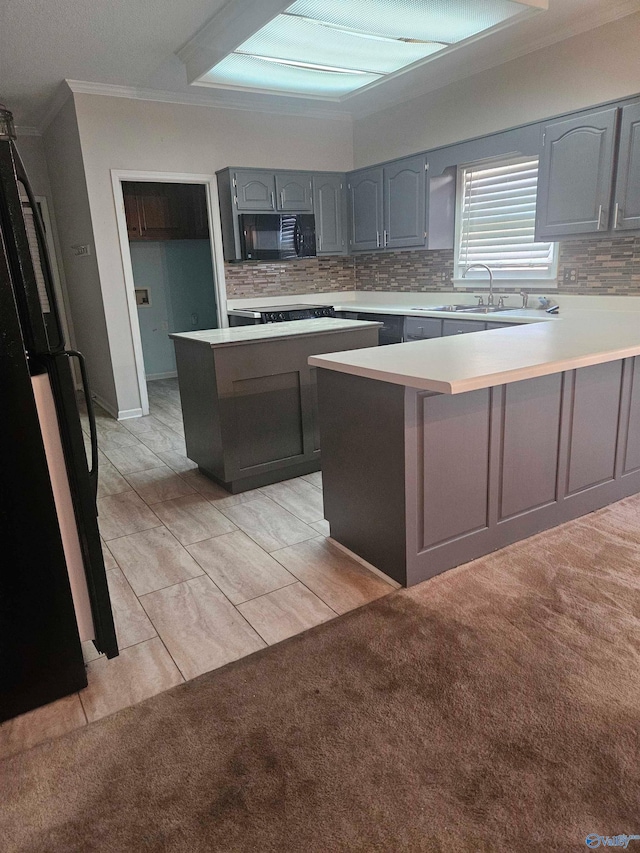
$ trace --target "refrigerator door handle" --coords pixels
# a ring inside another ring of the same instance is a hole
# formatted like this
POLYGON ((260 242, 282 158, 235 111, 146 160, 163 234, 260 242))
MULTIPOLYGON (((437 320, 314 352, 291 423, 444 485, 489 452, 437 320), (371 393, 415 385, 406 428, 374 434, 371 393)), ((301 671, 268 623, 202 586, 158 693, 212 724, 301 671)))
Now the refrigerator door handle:
POLYGON ((89 471, 89 476, 92 487, 94 498, 97 499, 98 472, 98 446, 97 433, 93 403, 91 396, 85 359, 83 355, 79 351, 73 350, 65 350, 64 354, 69 357, 77 359, 80 367, 81 378, 85 399, 90 430, 91 456, 91 465, 89 471))

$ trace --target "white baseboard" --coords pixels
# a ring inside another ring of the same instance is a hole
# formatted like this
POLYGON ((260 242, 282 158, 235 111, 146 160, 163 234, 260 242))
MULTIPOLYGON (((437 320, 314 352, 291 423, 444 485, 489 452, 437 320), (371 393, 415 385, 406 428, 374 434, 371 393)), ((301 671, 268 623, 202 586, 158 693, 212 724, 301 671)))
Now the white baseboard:
POLYGON ((122 410, 118 412, 117 420, 123 420, 142 417, 143 413, 142 408, 137 408, 133 409, 127 410, 122 410))
POLYGON ((153 374, 146 374, 146 381, 151 381, 170 378, 177 378, 177 371, 170 371, 168 372, 153 374))

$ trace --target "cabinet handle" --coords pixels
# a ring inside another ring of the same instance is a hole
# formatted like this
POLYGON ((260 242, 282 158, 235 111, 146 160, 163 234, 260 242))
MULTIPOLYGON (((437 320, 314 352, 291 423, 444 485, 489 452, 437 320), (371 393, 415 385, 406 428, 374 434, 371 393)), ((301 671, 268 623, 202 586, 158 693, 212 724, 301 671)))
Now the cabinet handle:
POLYGON ((597 230, 601 230, 602 226, 602 218, 603 208, 602 204, 600 204, 598 209, 597 230))
POLYGON ((376 233, 376 244, 377 248, 380 248, 380 234, 378 230, 376 233))
POLYGON ((282 189, 280 192, 280 204, 281 208, 284 208, 284 192, 282 189))
POLYGON ((275 192, 271 191, 271 201, 272 209, 275 209, 276 205, 275 204, 275 198, 274 193, 275 192))
POLYGON ((322 251, 322 234, 319 234, 318 236, 319 246, 319 250, 322 251))
POLYGON ((621 210, 618 202, 616 202, 615 207, 614 218, 614 222, 613 226, 614 230, 619 228, 619 215, 621 212, 621 210))
POLYGON ((383 247, 385 247, 387 246, 388 240, 387 230, 385 229, 383 232, 383 247))

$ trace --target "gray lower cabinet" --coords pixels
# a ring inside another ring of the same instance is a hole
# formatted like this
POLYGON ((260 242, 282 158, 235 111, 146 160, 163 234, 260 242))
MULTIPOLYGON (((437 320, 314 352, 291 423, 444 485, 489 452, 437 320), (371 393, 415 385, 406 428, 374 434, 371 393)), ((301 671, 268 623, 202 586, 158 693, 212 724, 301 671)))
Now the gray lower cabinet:
POLYGON ((316 371, 307 364, 311 355, 375 346, 378 342, 378 327, 368 325, 335 332, 248 341, 232 345, 214 346, 200 340, 174 338, 187 454, 207 476, 235 493, 309 473, 320 469, 320 452, 317 410, 316 371))
POLYGON ((454 395, 439 394, 322 369, 318 370, 320 424, 323 444, 323 476, 325 511, 333 538, 407 587, 439 573, 640 491, 640 356, 454 395))
POLYGON ((313 213, 312 177, 309 173, 282 172, 275 174, 276 204, 277 210, 282 212, 313 213))
POLYGON ((405 321, 404 336, 406 341, 426 340, 427 339, 438 338, 442 336, 442 320, 430 317, 406 317, 405 321))
POLYGON ((613 230, 619 230, 640 229, 640 102, 623 107, 622 113, 613 220, 613 230))
POLYGON ((348 250, 347 244, 346 225, 347 216, 345 186, 345 174, 318 174, 313 177, 313 205, 315 214, 317 255, 327 255, 346 254, 348 250))
POLYGON ((393 249, 425 246, 427 235, 427 185, 426 156, 420 155, 399 160, 384 167, 383 174, 384 223, 382 244, 384 248, 393 249))
POLYGON ((608 231, 611 212, 611 195, 616 143, 617 106, 544 125, 542 150, 539 167, 536 219, 536 238, 540 240, 554 240, 559 237, 578 234, 604 232, 608 231))
POLYGON ((275 193, 276 187, 274 173, 266 171, 244 170, 236 170, 233 176, 233 186, 235 193, 236 204, 237 210, 247 212, 272 211, 276 210, 275 193))
POLYGON ((348 181, 350 229, 350 248, 354 251, 369 251, 381 248, 384 217, 383 206, 383 170, 380 166, 372 169, 361 170, 350 175, 348 181))
POLYGON ((448 320, 443 320, 442 336, 446 336, 464 334, 474 332, 483 331, 486 329, 486 325, 484 321, 458 320, 448 320))

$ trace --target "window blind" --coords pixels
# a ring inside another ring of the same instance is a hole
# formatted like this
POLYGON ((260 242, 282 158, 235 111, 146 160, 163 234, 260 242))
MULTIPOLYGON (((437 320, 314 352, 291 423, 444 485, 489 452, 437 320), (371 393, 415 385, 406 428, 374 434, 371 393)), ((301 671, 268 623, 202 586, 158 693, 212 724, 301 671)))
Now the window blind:
POLYGON ((463 174, 463 191, 458 264, 464 266, 479 262, 487 264, 497 271, 521 272, 526 271, 534 272, 540 276, 550 275, 554 258, 555 243, 535 242, 534 234, 538 170, 538 158, 527 158, 465 167, 463 174))

